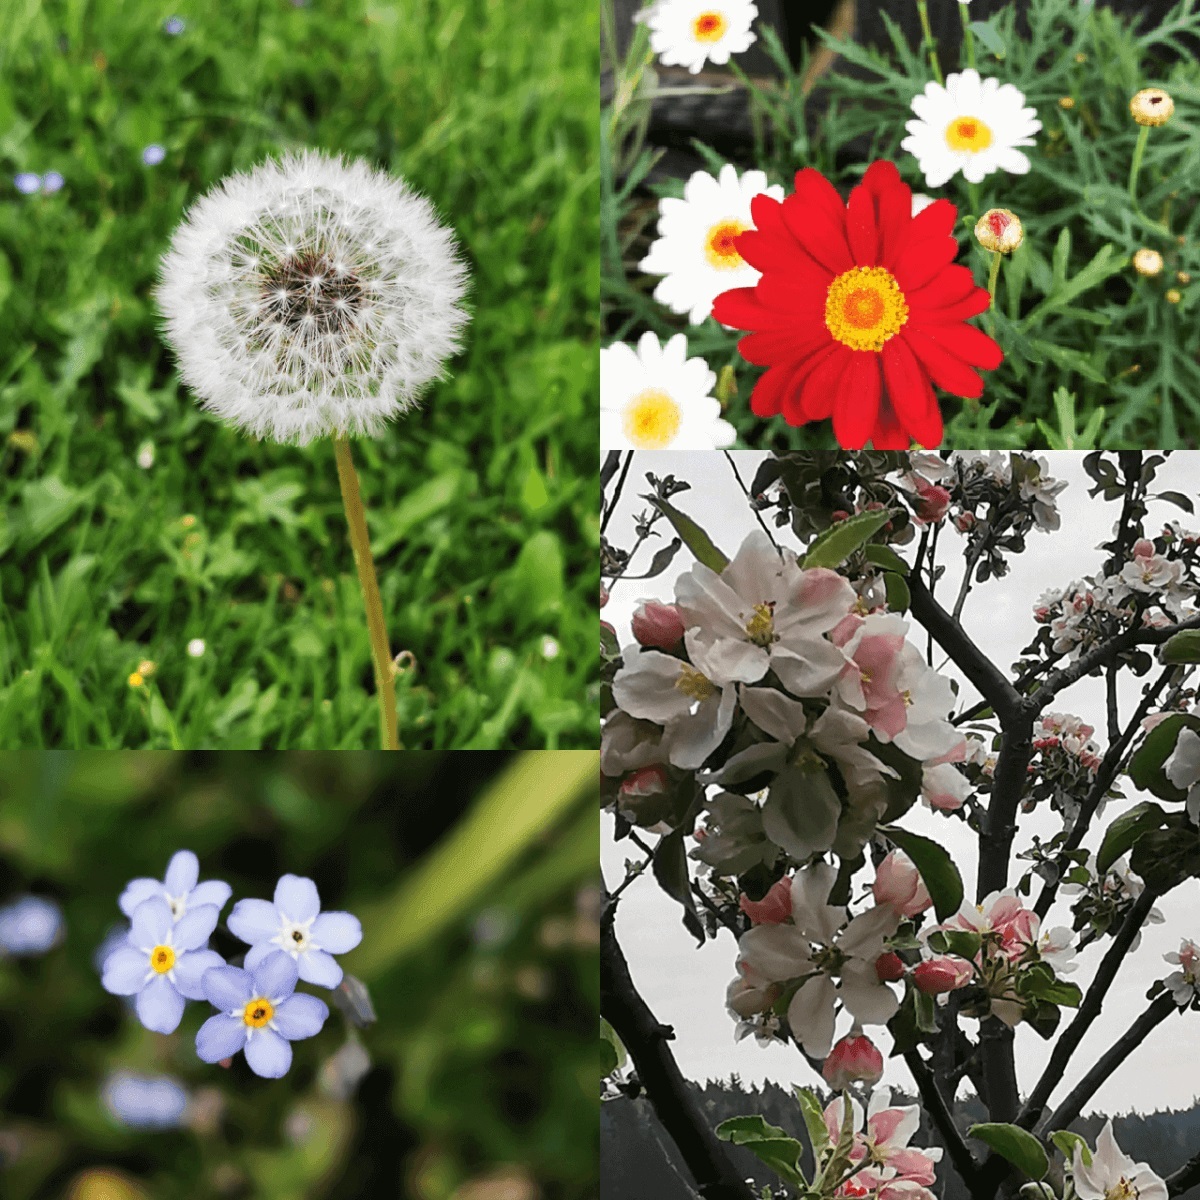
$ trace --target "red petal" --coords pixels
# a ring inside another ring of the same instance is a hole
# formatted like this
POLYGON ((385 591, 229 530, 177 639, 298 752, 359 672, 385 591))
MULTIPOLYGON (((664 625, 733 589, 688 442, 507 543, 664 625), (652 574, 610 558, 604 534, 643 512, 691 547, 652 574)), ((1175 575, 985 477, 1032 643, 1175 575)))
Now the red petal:
POLYGON ((831 339, 826 329, 822 326, 809 329, 793 329, 770 331, 747 334, 738 342, 738 349, 745 360, 756 365, 767 366, 808 357, 827 346, 831 339))
POLYGON ((879 261, 879 241, 874 198, 865 186, 860 185, 851 191, 847 209, 847 230, 850 247, 856 264, 862 266, 876 266, 879 261))
POLYGON ((926 239, 952 235, 957 218, 957 207, 948 200, 940 199, 927 207, 912 220, 909 229, 909 240, 914 241, 921 241, 926 239))
POLYGON ((938 273, 918 288, 905 290, 906 299, 913 310, 931 314, 944 307, 958 303, 970 296, 978 288, 973 275, 967 267, 960 265, 950 265, 940 268, 938 273))
POLYGON ((875 427, 879 408, 881 388, 878 354, 872 351, 852 352, 839 386, 833 410, 833 428, 838 443, 843 449, 862 450, 875 427))
POLYGON ((890 268, 906 295, 920 290, 938 277, 941 272, 947 270, 957 256, 959 247, 954 237, 940 237, 917 240, 906 239, 902 249, 896 256, 890 268))
POLYGON ((909 346, 936 385, 954 395, 966 398, 979 398, 983 391, 983 380, 977 373, 921 330, 905 327, 900 336, 909 346))
POLYGON ((771 232, 748 230, 735 237, 734 244, 738 252, 746 262, 761 272, 783 270, 805 281, 810 286, 827 286, 832 277, 831 273, 821 266, 804 251, 788 233, 781 235, 771 232))
POLYGON ((1003 360, 1003 351, 991 337, 974 327, 962 323, 944 324, 928 322, 914 323, 914 327, 937 342, 947 351, 971 366, 986 370, 994 370, 1000 366, 1003 360))
POLYGON ((803 407, 803 385, 810 375, 830 357, 838 357, 839 345, 831 341, 826 346, 810 357, 796 364, 789 378, 785 381, 782 391, 782 411, 785 421, 791 426, 800 426, 814 418, 803 407))
POLYGON ((885 344, 882 353, 882 366, 888 399, 897 419, 912 439, 928 445, 931 431, 930 412, 938 416, 938 436, 936 440, 940 440, 940 417, 937 404, 927 375, 903 337, 895 337, 885 344))
POLYGON ((798 171, 794 179, 794 192, 803 199, 805 203, 824 210, 831 219, 840 220, 844 217, 845 206, 841 196, 831 182, 814 168, 808 167, 798 171))
POLYGON ((926 322, 943 324, 966 320, 983 312, 989 307, 990 299, 985 288, 977 288, 962 300, 932 312, 914 311, 911 318, 914 323, 926 322))
POLYGON ((872 434, 872 445, 875 450, 909 450, 913 440, 900 424, 888 399, 885 395, 881 401, 876 427, 872 434))
POLYGON ((831 416, 840 391, 842 377, 850 363, 853 353, 840 343, 833 340, 829 349, 806 377, 799 399, 799 407, 806 420, 821 420, 831 416))
POLYGON ((911 218, 912 191, 901 179, 894 164, 886 160, 879 160, 871 164, 864 176, 863 183, 874 196, 880 239, 879 263, 885 264, 898 255, 907 239, 911 218))
POLYGON ((797 174, 797 191, 784 200, 783 216, 789 230, 805 251, 824 267, 837 275, 848 270, 854 265, 846 235, 846 211, 839 198, 837 211, 830 211, 827 196, 831 190, 836 197, 831 184, 810 167, 797 174))
POLYGON ((784 386, 795 369, 796 364, 789 362, 772 366, 760 376, 753 388, 750 400, 751 411, 757 416, 767 418, 779 415, 782 408, 782 394, 784 386))
POLYGON ((718 295, 714 301, 712 314, 719 323, 734 328, 746 330, 778 329, 789 328, 794 322, 792 315, 786 312, 781 313, 763 305, 755 287, 733 288, 718 295))

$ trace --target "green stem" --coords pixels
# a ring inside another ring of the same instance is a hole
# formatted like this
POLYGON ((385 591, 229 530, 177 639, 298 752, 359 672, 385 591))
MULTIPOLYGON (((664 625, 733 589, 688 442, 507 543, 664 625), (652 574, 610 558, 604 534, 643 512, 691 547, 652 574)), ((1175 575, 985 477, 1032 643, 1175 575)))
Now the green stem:
POLYGON ((972 183, 968 183, 968 195, 971 212, 972 224, 982 216, 984 211, 981 193, 979 184, 972 183))
POLYGON ((334 436, 334 447, 340 487, 365 608, 373 658, 378 701, 380 709, 383 749, 400 750, 395 697, 394 672, 377 578, 370 547, 369 535, 358 480, 348 441, 344 437, 334 436))
POLYGON ((1129 180, 1129 196, 1135 212, 1140 212, 1137 197, 1137 183, 1149 135, 1150 127, 1144 124, 1140 129, 1131 164, 1129 180))
POLYGON ((938 57, 937 50, 929 20, 927 0, 917 0, 917 6, 924 36, 924 44, 927 51, 932 72, 938 84, 944 83, 938 57))
POLYGON ((993 251, 989 274, 988 289, 990 299, 989 312, 993 314, 990 319, 991 325, 991 333, 995 335, 995 319, 994 312, 996 304, 996 291, 1002 254, 998 251, 993 251))
POLYGON ((959 7, 963 30, 967 66, 971 68, 976 67, 976 57, 974 37, 970 27, 970 23, 967 4, 960 2, 959 7))

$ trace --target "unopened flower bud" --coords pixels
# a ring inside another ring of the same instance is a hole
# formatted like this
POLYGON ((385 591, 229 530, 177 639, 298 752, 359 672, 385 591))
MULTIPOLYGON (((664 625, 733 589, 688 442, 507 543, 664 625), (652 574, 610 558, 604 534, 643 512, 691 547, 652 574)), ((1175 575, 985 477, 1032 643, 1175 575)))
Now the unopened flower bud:
POLYGON ((973 974, 972 966, 964 960, 950 955, 942 955, 923 961, 913 970, 913 981, 918 990, 929 995, 936 995, 955 990, 969 982, 973 974))
POLYGON ((976 523, 977 518, 973 512, 968 511, 964 511, 956 515, 953 521, 955 527, 961 532, 968 532, 976 523))
POLYGON ((1165 293, 1165 297, 1168 302, 1172 304, 1177 304, 1181 302, 1182 298, 1182 293, 1177 289, 1172 288, 1165 293))
POLYGON ((1163 272, 1164 262, 1161 253, 1149 248, 1141 248, 1134 253, 1132 260, 1135 271, 1139 274, 1146 277, 1155 277, 1163 272))
POLYGON ((1133 96, 1130 102, 1130 111, 1136 123, 1145 126, 1160 126, 1166 123, 1174 111, 1174 102, 1168 93, 1158 88, 1148 88, 1140 91, 1133 96))
POLYGON ((975 236, 983 248, 989 251, 1007 254, 1018 248, 1024 240, 1023 228, 1020 220, 1015 213, 1007 209, 990 209, 981 216, 975 226, 975 236))
POLYGON ((601 581, 599 596, 599 607, 601 608, 605 607, 609 600, 610 596, 608 588, 601 581))
POLYGON ((631 624, 634 637, 643 646, 666 650, 672 649, 678 645, 684 636, 685 629, 682 618, 676 606, 652 601, 642 601, 633 615, 631 624))
POLYGON ((1192 280, 1192 276, 1187 272, 1181 270, 1176 273, 1176 278, 1179 283, 1185 285, 1189 284, 1192 280))
POLYGON ((750 919, 754 925, 769 924, 781 924, 792 917, 792 880, 790 876, 786 876, 774 884, 761 900, 753 901, 743 892, 739 898, 739 907, 750 919))
POLYGON ((874 1044, 856 1025, 848 1035, 834 1045, 822 1068, 822 1075, 826 1082, 837 1091, 855 1082, 874 1084, 882 1078, 884 1066, 882 1055, 874 1044))
POLYGON ((665 768, 660 765, 651 765, 634 771, 625 776, 618 789, 617 806, 621 814, 634 824, 641 826, 653 826, 663 819, 670 807, 671 791, 671 780, 665 768))
POLYGON ((871 888, 877 904, 888 904, 901 916, 912 917, 925 910, 933 902, 915 865, 909 857, 900 850, 892 850, 879 865, 871 888))
POLYGON ((885 983, 896 982, 903 978, 905 971, 905 964, 898 954, 893 951, 888 951, 878 957, 875 964, 876 972, 879 981, 885 983))

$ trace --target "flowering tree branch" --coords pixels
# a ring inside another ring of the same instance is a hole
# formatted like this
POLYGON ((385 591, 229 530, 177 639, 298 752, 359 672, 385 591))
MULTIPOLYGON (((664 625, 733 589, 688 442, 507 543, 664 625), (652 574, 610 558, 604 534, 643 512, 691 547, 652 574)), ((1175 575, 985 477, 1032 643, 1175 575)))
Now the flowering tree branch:
POLYGON ((1170 992, 1163 992, 1135 1020, 1126 1032, 1094 1065, 1043 1125, 1045 1131, 1066 1129, 1079 1115, 1083 1107, 1103 1084, 1156 1026, 1178 1009, 1170 992))
POLYGON ((667 1044, 675 1036, 671 1027, 660 1024, 637 991, 615 932, 615 905, 607 905, 601 923, 601 1011, 621 1039, 636 1068, 638 1078, 662 1124, 675 1143, 705 1200, 754 1200, 753 1194, 741 1177, 722 1143, 717 1139, 667 1044))
POLYGON ((922 1100, 945 1146, 950 1158, 968 1190, 973 1192, 980 1166, 968 1147, 955 1122, 950 1105, 941 1090, 928 1063, 923 1059, 918 1051, 914 1049, 904 1054, 904 1059, 912 1074, 922 1100))
POLYGON ((1165 1181, 1170 1195, 1174 1196, 1182 1194, 1200 1182, 1200 1153, 1197 1153, 1180 1168, 1166 1177, 1165 1181))
POLYGON ((1086 1032, 1099 1014, 1103 1001, 1157 897, 1152 889, 1147 888, 1137 899, 1104 957, 1075 1017, 1059 1036, 1044 1070, 1028 1097, 1015 1122, 1026 1128, 1033 1128, 1041 1116, 1049 1096, 1060 1081, 1067 1066, 1086 1032))

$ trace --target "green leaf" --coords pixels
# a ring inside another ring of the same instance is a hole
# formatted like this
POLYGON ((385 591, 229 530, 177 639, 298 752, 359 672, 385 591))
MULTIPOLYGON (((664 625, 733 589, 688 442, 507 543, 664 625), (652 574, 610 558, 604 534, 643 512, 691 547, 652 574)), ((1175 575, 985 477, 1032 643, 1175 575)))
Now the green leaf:
POLYGON ((1017 1126, 1003 1123, 983 1123, 971 1127, 968 1132, 969 1136, 983 1142, 1034 1180, 1042 1179, 1048 1170, 1049 1164, 1045 1149, 1034 1135, 1017 1126))
POLYGON ((1163 769, 1164 763, 1172 754, 1181 729, 1187 727, 1200 732, 1200 718, 1181 713, 1172 715, 1155 727, 1147 736, 1138 750, 1131 758, 1128 773, 1135 786, 1165 800, 1180 801, 1186 799, 1187 792, 1171 783, 1163 769))
POLYGON ((612 1052, 613 1065, 603 1072, 609 1074, 625 1065, 627 1061, 627 1053, 620 1038, 607 1020, 601 1017, 600 1026, 601 1041, 608 1044, 612 1052))
POLYGON ((747 1148, 784 1180, 800 1188, 807 1188, 807 1182, 800 1169, 803 1147, 800 1142, 788 1136, 785 1131, 768 1123, 759 1115, 729 1118, 717 1126, 715 1132, 719 1139, 747 1148))
POLYGON ((1200 663, 1200 630, 1184 630, 1174 635, 1163 645, 1161 653, 1162 661, 1166 664, 1189 664, 1200 663))
POLYGON ((887 570, 906 576, 910 570, 909 565, 890 547, 881 543, 869 543, 864 550, 864 557, 870 562, 887 570))
MULTIPOLYGON (((1106 242, 1086 266, 1070 279, 1064 277, 1070 250, 1069 230, 1064 228, 1055 249, 1053 266, 1054 274, 1051 293, 1024 318, 1023 325, 1026 329, 1034 328, 1048 315, 1058 309, 1070 304, 1082 294, 1101 283, 1110 276, 1124 270, 1129 260, 1122 256, 1115 256, 1115 246, 1106 242)), ((1050 354, 1050 343, 1039 343, 1039 348, 1050 354)))
POLYGON ((937 953, 950 954, 972 961, 980 949, 982 942, 981 934, 966 930, 939 930, 929 935, 929 944, 937 953))
POLYGON ((1090 1149, 1085 1139, 1078 1134, 1067 1130, 1059 1130, 1050 1134, 1050 1139, 1059 1150, 1068 1163, 1073 1162, 1075 1148, 1078 1147, 1081 1151, 1082 1160, 1085 1166, 1091 1166, 1092 1157, 1090 1149))
POLYGON ((664 891, 683 907, 683 925, 702 946, 706 939, 704 928, 698 917, 690 884, 690 876, 684 842, 684 824, 662 837, 654 852, 652 868, 654 876, 664 891))
POLYGON ((823 1108, 815 1093, 806 1088, 796 1087, 794 1090, 814 1153, 814 1161, 818 1163, 833 1148, 824 1117, 823 1108))
POLYGON ((976 21, 969 24, 969 29, 988 52, 998 59, 1004 59, 1006 52, 1005 42, 992 21, 976 21))
POLYGON ((916 866, 934 903, 935 912, 939 920, 945 920, 958 911, 963 901, 964 889, 960 874, 948 852, 932 839, 892 826, 879 828, 894 844, 906 853, 916 866))
POLYGON ((816 567, 835 568, 843 563, 891 520, 894 513, 889 509, 859 513, 833 525, 812 542, 801 566, 807 569, 816 567))
POLYGON ((655 496, 646 497, 658 508, 670 522, 682 540, 698 561, 719 574, 728 564, 729 560, 714 544, 705 531, 691 518, 677 509, 666 500, 655 496))
POLYGON ((1192 500, 1187 496, 1181 493, 1172 491, 1167 491, 1157 494, 1156 498, 1171 503, 1184 510, 1190 514, 1194 514, 1194 506, 1192 500))
POLYGON ((618 1056, 612 1042, 601 1036, 600 1041, 600 1051, 601 1065, 600 1070, 601 1078, 607 1077, 619 1068, 618 1056))
POLYGON ((911 594, 908 584, 903 576, 892 572, 886 572, 884 576, 885 588, 888 610, 893 613, 903 613, 907 611, 911 602, 911 594))
POLYGON ((1097 854, 1096 867, 1102 877, 1116 861, 1133 846, 1147 830, 1161 827, 1167 813, 1157 804, 1147 801, 1138 804, 1115 819, 1106 830, 1102 844, 1097 854))
POLYGON ((813 1184, 813 1192, 824 1192, 829 1184, 840 1180, 850 1165, 850 1157, 855 1136, 854 1107, 847 1092, 842 1090, 843 1119, 841 1125, 837 1144, 832 1153, 814 1177, 813 1184))

